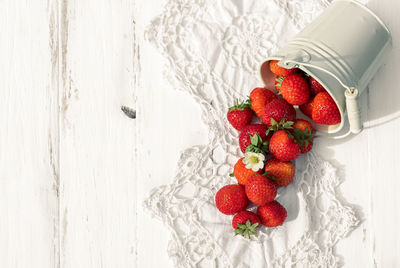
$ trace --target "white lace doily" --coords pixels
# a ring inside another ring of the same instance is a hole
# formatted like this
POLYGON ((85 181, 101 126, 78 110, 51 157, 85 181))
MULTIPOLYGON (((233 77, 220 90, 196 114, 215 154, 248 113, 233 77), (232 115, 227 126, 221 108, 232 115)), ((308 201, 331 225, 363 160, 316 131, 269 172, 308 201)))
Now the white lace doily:
POLYGON ((202 108, 202 120, 209 129, 209 145, 191 147, 183 152, 178 163, 177 172, 172 184, 159 187, 152 191, 144 206, 169 226, 173 237, 169 244, 168 252, 177 267, 285 267, 289 266, 312 267, 335 267, 339 263, 333 252, 335 244, 357 226, 358 221, 352 208, 343 205, 337 197, 336 188, 341 182, 331 164, 322 160, 312 152, 296 160, 296 176, 293 183, 278 190, 278 200, 287 209, 288 217, 282 226, 275 228, 262 228, 258 237, 250 240, 232 235, 231 216, 224 216, 215 209, 214 197, 219 187, 237 182, 228 176, 241 153, 239 148, 237 131, 230 127, 226 119, 226 111, 236 98, 243 99, 253 87, 261 85, 258 75, 258 67, 263 60, 323 10, 329 2, 322 0, 243 0, 171 0, 165 7, 163 13, 153 21, 147 32, 147 39, 158 47, 167 59, 166 75, 174 86, 191 94, 202 108))

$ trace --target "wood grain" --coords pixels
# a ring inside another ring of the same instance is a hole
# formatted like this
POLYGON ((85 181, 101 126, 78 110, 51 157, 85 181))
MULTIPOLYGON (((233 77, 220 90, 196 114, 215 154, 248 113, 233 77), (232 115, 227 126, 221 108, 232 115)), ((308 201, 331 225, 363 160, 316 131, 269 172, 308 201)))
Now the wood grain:
POLYGON ((128 118, 121 112, 120 105, 132 105, 135 81, 133 72, 134 46, 133 6, 131 1, 87 1, 71 0, 61 2, 62 74, 60 128, 60 251, 61 267, 135 267, 136 212, 135 147, 135 121, 128 118))
POLYGON ((0 136, 0 222, 0 267, 59 267, 58 212, 58 191, 59 176, 58 143, 59 139, 58 124, 58 44, 57 29, 58 25, 57 2, 9 1, 0 1, 0 31, 2 36, 0 44, 0 125, 2 129, 0 136))
POLYGON ((398 208, 400 197, 398 193, 400 176, 398 170, 400 159, 400 143, 399 139, 400 123, 400 93, 397 86, 400 82, 399 72, 400 68, 400 20, 397 12, 400 8, 400 2, 387 0, 371 0, 368 5, 387 25, 392 33, 393 43, 393 49, 387 60, 370 85, 368 119, 375 121, 372 128, 367 130, 369 135, 368 143, 369 153, 369 161, 365 163, 366 169, 365 174, 371 183, 370 192, 370 208, 371 222, 370 229, 372 233, 372 237, 370 245, 371 249, 372 263, 375 267, 398 267, 400 263, 400 237, 398 233, 398 227, 400 223, 400 212, 398 208))

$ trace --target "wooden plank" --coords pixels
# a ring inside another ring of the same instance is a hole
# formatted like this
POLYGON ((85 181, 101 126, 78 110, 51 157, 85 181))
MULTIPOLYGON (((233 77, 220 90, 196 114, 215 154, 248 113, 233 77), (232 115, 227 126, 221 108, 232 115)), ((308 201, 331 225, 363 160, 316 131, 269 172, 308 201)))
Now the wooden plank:
POLYGON ((370 85, 369 92, 369 106, 368 117, 373 127, 367 130, 369 134, 368 146, 370 153, 369 162, 365 163, 365 174, 371 183, 371 194, 370 208, 372 237, 370 246, 373 265, 377 267, 398 267, 400 262, 399 254, 400 250, 400 237, 398 233, 398 227, 400 223, 400 212, 398 208, 400 197, 398 190, 400 185, 398 168, 400 161, 400 144, 399 140, 400 124, 400 93, 397 86, 400 82, 399 72, 400 68, 400 47, 398 41, 400 37, 400 20, 397 12, 400 8, 400 2, 387 0, 369 0, 368 5, 387 25, 392 33, 393 41, 393 50, 380 70, 370 85))
MULTIPOLYGON (((138 186, 138 194, 137 199, 141 201, 147 198, 153 188, 172 183, 177 169, 177 163, 182 151, 193 146, 207 143, 207 129, 201 120, 201 108, 188 93, 175 90, 162 75, 162 65, 165 59, 158 55, 154 47, 141 47, 142 70, 143 78, 141 88, 137 96, 138 115, 137 120, 137 149, 138 153, 137 164, 138 170, 137 179, 141 182, 138 186), (153 62, 159 62, 160 66, 154 66, 153 62)), ((168 244, 171 237, 171 233, 167 226, 159 220, 153 218, 140 206, 138 210, 138 252, 137 257, 138 267, 174 267, 172 260, 168 256, 168 244), (150 257, 154 254, 158 254, 156 258, 150 257)))
POLYGON ((60 246, 62 267, 135 267, 136 259, 136 226, 135 121, 126 117, 121 111, 120 105, 134 105, 135 83, 135 34, 132 11, 133 7, 132 1, 90 1, 68 0, 61 4, 61 14, 62 58, 63 62, 61 103, 60 166, 60 246))
POLYGON ((0 5, 0 30, 2 37, 0 44, 0 126, 2 130, 0 136, 0 217, 0 267, 59 267, 58 253, 59 249, 58 236, 58 189, 59 175, 58 152, 58 11, 57 1, 2 1, 0 5))
POLYGON ((137 267, 174 267, 174 263, 168 255, 168 247, 171 233, 165 224, 157 219, 152 218, 148 211, 144 211, 141 202, 147 197, 153 188, 172 183, 177 167, 177 162, 182 151, 194 145, 206 144, 208 140, 208 131, 201 119, 201 108, 189 94, 175 89, 164 75, 166 59, 154 45, 144 40, 144 33, 151 20, 160 14, 166 0, 139 0, 135 9, 135 18, 137 30, 137 41, 140 48, 140 86, 136 93, 137 105, 137 180, 141 183, 137 184, 138 216, 137 226, 138 230, 137 241, 137 267))

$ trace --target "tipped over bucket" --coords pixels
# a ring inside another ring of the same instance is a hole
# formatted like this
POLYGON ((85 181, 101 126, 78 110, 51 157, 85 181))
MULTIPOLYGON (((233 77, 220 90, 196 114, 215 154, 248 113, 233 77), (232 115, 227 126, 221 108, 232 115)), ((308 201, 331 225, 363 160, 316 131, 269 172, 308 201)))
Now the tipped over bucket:
POLYGON ((362 131, 362 124, 358 107, 358 97, 365 89, 367 85, 383 62, 386 54, 392 48, 391 35, 388 29, 378 17, 363 5, 355 1, 347 0, 336 0, 317 18, 283 47, 273 56, 267 58, 260 68, 261 78, 266 87, 273 88, 275 76, 269 69, 269 61, 274 60, 279 60, 279 66, 286 68, 299 68, 313 77, 328 91, 338 106, 341 116, 341 122, 336 125, 327 125, 317 124, 316 129, 321 132, 336 133, 343 129, 347 117, 350 132, 355 133, 362 131))

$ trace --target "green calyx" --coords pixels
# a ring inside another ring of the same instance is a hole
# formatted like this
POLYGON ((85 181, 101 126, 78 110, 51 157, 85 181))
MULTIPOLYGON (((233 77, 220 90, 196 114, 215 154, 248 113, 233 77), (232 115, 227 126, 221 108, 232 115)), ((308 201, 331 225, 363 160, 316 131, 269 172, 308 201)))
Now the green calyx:
POLYGON ((243 110, 247 108, 250 108, 251 107, 250 103, 250 99, 247 99, 247 100, 240 103, 239 102, 236 98, 235 105, 229 108, 229 112, 231 112, 235 110, 243 110))
POLYGON ((241 235, 244 237, 252 238, 251 237, 251 235, 253 235, 257 236, 256 230, 259 225, 259 223, 257 222, 253 224, 251 224, 250 220, 246 220, 248 221, 244 224, 237 224, 238 228, 239 229, 235 229, 235 235, 241 235))
POLYGON ((293 134, 296 144, 297 143, 301 146, 305 145, 304 146, 306 149, 311 141, 312 143, 315 134, 313 133, 307 128, 303 131, 299 130, 300 129, 295 128, 293 134))
POLYGON ((271 117, 270 119, 271 125, 266 132, 266 136, 268 136, 270 132, 275 132, 279 130, 286 130, 294 128, 291 126, 295 123, 292 121, 286 121, 283 117, 282 119, 279 123, 273 118, 271 117))
POLYGON ((268 174, 270 171, 265 171, 267 172, 263 173, 263 177, 264 176, 268 179, 274 181, 274 182, 277 181, 277 178, 274 177, 268 174))
POLYGON ((265 155, 269 152, 269 141, 266 141, 264 142, 259 134, 254 134, 256 135, 250 136, 250 138, 251 144, 246 148, 245 152, 248 152, 261 153, 265 155))
POLYGON ((278 83, 275 84, 275 88, 279 88, 278 87, 280 88, 284 79, 286 78, 282 76, 279 77, 274 80, 278 83))

